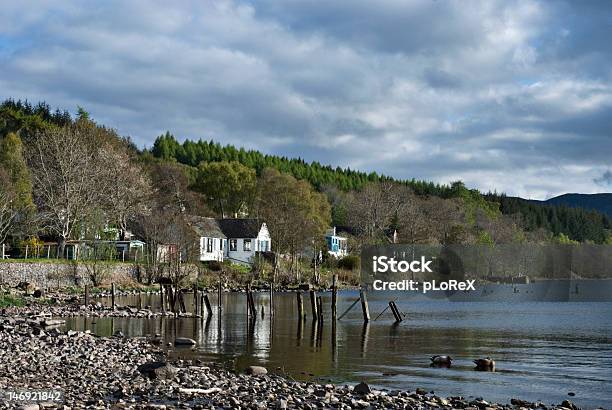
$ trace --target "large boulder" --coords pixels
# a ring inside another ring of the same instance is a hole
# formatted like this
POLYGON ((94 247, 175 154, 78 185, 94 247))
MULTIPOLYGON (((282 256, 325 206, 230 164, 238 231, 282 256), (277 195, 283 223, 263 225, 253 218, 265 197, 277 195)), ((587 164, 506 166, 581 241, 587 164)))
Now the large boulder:
POLYGON ((246 374, 256 376, 266 375, 268 372, 266 368, 262 366, 250 366, 246 368, 246 374))
POLYGON ((361 382, 355 386, 353 390, 353 392, 357 394, 364 395, 371 393, 371 390, 369 386, 365 382, 361 382))
POLYGON ((197 342, 194 340, 189 338, 183 337, 177 337, 174 342, 175 346, 191 346, 196 345, 197 342))
POLYGON ((143 364, 138 367, 138 370, 145 376, 151 379, 170 380, 174 378, 178 373, 178 369, 171 365, 165 362, 157 361, 155 362, 148 362, 143 364))

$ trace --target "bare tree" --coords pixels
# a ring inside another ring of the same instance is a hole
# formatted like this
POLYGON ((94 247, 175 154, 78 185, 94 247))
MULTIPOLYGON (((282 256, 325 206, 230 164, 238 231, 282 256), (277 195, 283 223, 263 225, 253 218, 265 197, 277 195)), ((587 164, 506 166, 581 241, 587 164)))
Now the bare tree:
POLYGON ((454 244, 465 243, 467 230, 465 224, 465 216, 459 199, 445 199, 437 197, 430 197, 422 201, 421 207, 428 226, 428 235, 431 242, 442 244, 454 244))
POLYGON ((15 200, 15 193, 13 189, 7 172, 0 168, 0 244, 3 243, 17 216, 19 211, 14 207, 15 200))
POLYGON ((66 241, 71 236, 76 225, 93 209, 97 208, 112 182, 109 159, 105 152, 107 138, 103 135, 106 131, 100 129, 88 121, 78 121, 78 123, 61 128, 50 128, 38 133, 32 140, 28 158, 33 178, 35 200, 46 229, 57 235, 59 239, 58 254, 63 255, 66 241))
POLYGON ((105 197, 105 206, 110 220, 115 221, 119 227, 122 241, 126 239, 125 235, 128 229, 129 222, 140 216, 145 216, 150 214, 151 203, 150 203, 153 192, 151 181, 149 175, 142 168, 132 161, 125 149, 119 148, 108 152, 109 157, 108 162, 111 166, 110 173, 115 176, 113 179, 114 183, 109 186, 109 190, 105 197))
POLYGON ((363 237, 367 242, 390 241, 386 233, 388 229, 399 223, 401 225, 401 220, 404 214, 409 214, 413 206, 413 195, 408 187, 389 181, 370 183, 364 186, 363 189, 355 194, 349 204, 350 214, 349 220, 354 227, 357 228, 359 235, 363 237))

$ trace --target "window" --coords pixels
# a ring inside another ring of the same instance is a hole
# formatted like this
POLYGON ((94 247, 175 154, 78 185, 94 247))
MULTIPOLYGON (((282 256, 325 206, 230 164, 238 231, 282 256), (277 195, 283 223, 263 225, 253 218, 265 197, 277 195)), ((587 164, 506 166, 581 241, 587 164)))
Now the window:
POLYGON ((211 238, 207 238, 207 252, 209 253, 213 252, 213 239, 211 238))
POLYGON ((230 239, 229 242, 229 251, 237 251, 237 239, 230 239))
POLYGON ((244 239, 243 244, 243 250, 246 251, 251 251, 251 240, 249 239, 244 239))

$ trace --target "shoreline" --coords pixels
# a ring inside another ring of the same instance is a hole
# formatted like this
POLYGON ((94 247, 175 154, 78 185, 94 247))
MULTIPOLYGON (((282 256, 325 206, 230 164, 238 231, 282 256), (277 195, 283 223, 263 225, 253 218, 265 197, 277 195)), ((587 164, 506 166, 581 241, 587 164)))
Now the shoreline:
MULTIPOLYGON (((355 385, 326 384, 293 381, 290 376, 273 374, 258 366, 250 366, 250 375, 226 369, 216 363, 206 363, 199 360, 169 360, 167 354, 158 346, 159 338, 98 337, 88 332, 69 331, 61 333, 57 328, 41 326, 40 317, 23 312, 4 312, 0 318, 0 391, 23 388, 34 389, 63 389, 66 403, 26 407, 27 409, 60 408, 64 404, 73 408, 135 408, 235 408, 239 406, 253 408, 458 408, 474 410, 523 408, 564 409, 574 410, 579 408, 568 400, 556 405, 529 402, 513 398, 510 404, 491 403, 483 399, 466 399, 462 397, 441 397, 419 388, 409 391, 373 389, 363 383, 355 385)), ((26 403, 10 401, 9 408, 21 408, 26 403)))

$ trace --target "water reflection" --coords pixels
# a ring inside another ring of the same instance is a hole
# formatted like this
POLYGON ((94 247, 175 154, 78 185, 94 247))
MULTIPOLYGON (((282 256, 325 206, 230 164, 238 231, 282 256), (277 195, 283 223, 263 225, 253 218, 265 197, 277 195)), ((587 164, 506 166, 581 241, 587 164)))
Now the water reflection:
MULTIPOLYGON (((396 301, 401 311, 409 313, 403 322, 394 324, 393 315, 385 313, 377 321, 364 324, 358 307, 336 323, 326 316, 324 321, 312 320, 309 311, 303 320, 298 320, 296 294, 275 294, 276 315, 270 315, 269 293, 255 293, 256 304, 265 314, 247 318, 244 294, 225 293, 223 297, 223 310, 213 305, 213 315, 205 318, 163 318, 141 319, 111 318, 69 318, 67 326, 77 329, 90 329, 100 335, 109 336, 119 329, 128 336, 161 335, 167 343, 178 336, 190 337, 198 342, 197 347, 170 351, 172 356, 225 361, 240 369, 253 364, 264 365, 272 371, 280 367, 297 379, 310 379, 309 374, 339 382, 364 380, 383 387, 411 389, 423 387, 444 395, 483 396, 493 400, 507 402, 513 397, 560 403, 570 391, 577 394, 572 400, 585 407, 612 406, 612 303, 535 303, 515 304, 500 302, 467 303, 396 301), (472 359, 492 356, 497 361, 496 372, 476 372, 472 359), (450 368, 430 368, 429 357, 436 354, 450 354, 455 360, 450 368)), ((369 298, 371 313, 375 318, 392 299, 385 295, 370 294, 369 298)), ((353 292, 341 292, 338 296, 338 308, 341 313, 353 303, 357 295, 353 292)), ((153 295, 143 295, 140 303, 159 308, 159 302, 153 295)), ((138 297, 116 298, 119 304, 138 304, 138 297)), ((321 294, 321 306, 329 306, 331 295, 321 294)), ((187 294, 186 304, 193 307, 187 294)))

